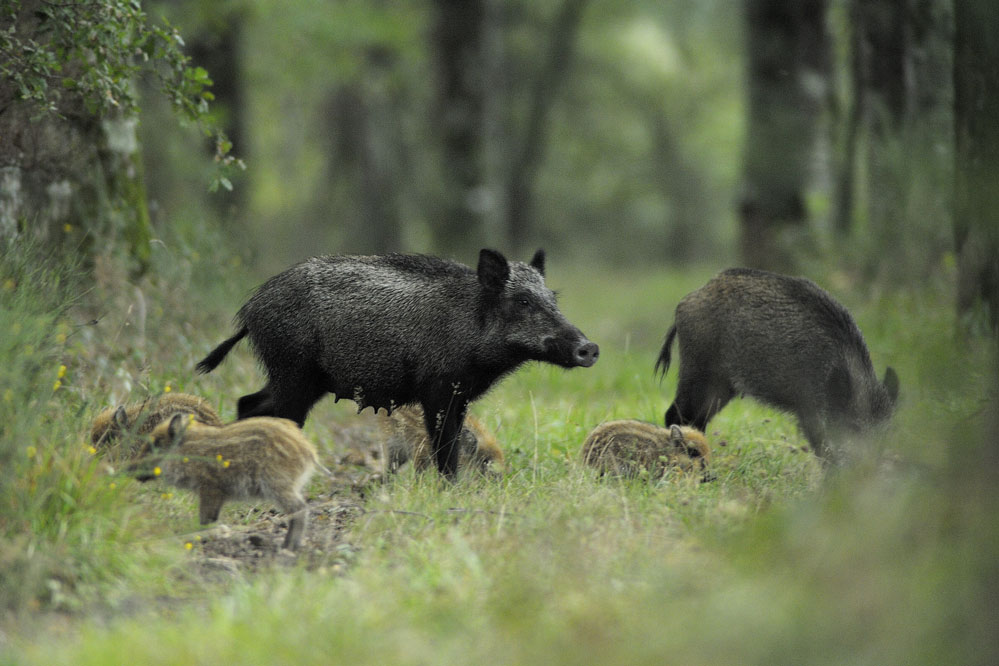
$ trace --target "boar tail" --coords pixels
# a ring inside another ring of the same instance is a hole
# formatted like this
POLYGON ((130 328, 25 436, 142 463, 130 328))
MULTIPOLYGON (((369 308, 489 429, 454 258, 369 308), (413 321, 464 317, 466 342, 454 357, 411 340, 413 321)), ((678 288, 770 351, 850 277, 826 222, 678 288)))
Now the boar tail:
POLYGON ((196 369, 199 374, 204 374, 210 372, 218 366, 229 352, 241 339, 247 335, 248 329, 244 326, 234 335, 221 343, 196 365, 196 369))
POLYGON ((674 323, 668 331, 661 351, 655 365, 655 373, 659 375, 661 381, 668 371, 671 361, 671 348, 678 329, 674 323))

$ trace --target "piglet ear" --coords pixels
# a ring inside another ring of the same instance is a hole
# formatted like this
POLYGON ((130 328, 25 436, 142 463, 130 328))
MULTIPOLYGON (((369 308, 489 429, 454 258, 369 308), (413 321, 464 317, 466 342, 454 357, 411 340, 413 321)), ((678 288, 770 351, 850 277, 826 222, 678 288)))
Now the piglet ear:
POLYGON ((539 248, 534 255, 529 264, 529 265, 533 267, 544 277, 545 271, 545 250, 539 248))
POLYGON ((510 274, 509 264, 506 258, 500 253, 494 250, 481 249, 477 271, 479 281, 486 293, 496 295, 502 293, 510 274))
POLYGON ((113 422, 120 428, 126 431, 129 427, 127 414, 123 406, 118 406, 113 415, 113 422))
POLYGON ((678 440, 682 440, 684 439, 682 431, 680 426, 674 424, 670 426, 670 435, 671 439, 678 440))
POLYGON ((187 414, 177 413, 171 419, 168 428, 168 432, 171 442, 177 442, 183 435, 190 420, 187 414))

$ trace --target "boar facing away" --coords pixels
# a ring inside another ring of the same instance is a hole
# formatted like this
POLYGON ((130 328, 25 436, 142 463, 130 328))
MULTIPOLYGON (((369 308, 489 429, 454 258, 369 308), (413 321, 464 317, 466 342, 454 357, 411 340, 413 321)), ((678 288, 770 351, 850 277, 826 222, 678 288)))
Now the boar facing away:
POLYGON ((851 432, 861 432, 890 418, 897 400, 899 385, 897 374, 888 366, 883 381, 877 379, 864 338, 849 312, 810 280, 751 269, 729 269, 712 278, 706 285, 684 297, 677 306, 674 324, 669 330, 655 367, 664 376, 670 366, 672 340, 679 338, 680 366, 676 398, 664 416, 666 425, 690 424, 701 430, 735 396, 748 395, 774 407, 794 413, 815 454, 835 463, 841 453, 827 446, 829 437, 851 432))
POLYGON ((148 440, 128 468, 128 472, 143 482, 158 478, 170 485, 199 493, 199 522, 206 524, 216 521, 225 500, 266 499, 275 502, 289 517, 289 526, 283 546, 293 550, 298 548, 307 525, 308 511, 302 491, 316 467, 329 477, 333 474, 320 463, 315 448, 303 435, 295 423, 285 419, 260 417, 245 420, 219 427, 198 423, 190 415, 176 414, 167 422, 159 424, 150 434, 148 440))
POLYGON ((266 281, 236 314, 238 330, 197 365, 200 373, 214 369, 237 342, 247 335, 269 378, 264 388, 238 400, 238 417, 279 416, 303 424, 311 407, 327 392, 356 401, 358 407, 391 410, 403 405, 420 404, 439 472, 452 479, 457 471, 460 433, 469 402, 481 396, 498 380, 531 359, 570 368, 591 366, 598 358, 599 348, 564 318, 544 280, 545 253, 539 249, 530 263, 510 262, 496 250, 481 250, 477 271, 455 262, 422 255, 328 256, 309 259, 266 281))

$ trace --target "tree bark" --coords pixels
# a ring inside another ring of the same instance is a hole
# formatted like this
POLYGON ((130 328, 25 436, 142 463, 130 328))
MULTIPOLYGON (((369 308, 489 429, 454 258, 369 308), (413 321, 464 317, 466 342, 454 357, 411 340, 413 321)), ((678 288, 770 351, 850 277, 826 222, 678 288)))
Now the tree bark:
POLYGON ((542 162, 546 143, 546 124, 560 84, 566 78, 571 67, 573 48, 587 0, 565 0, 553 23, 550 41, 551 46, 544 67, 539 73, 533 87, 530 110, 521 145, 511 164, 506 191, 506 233, 509 246, 519 252, 525 252, 534 237, 532 211, 534 184, 538 170, 542 162))
POLYGON ((433 222, 432 231, 437 249, 454 253, 469 260, 484 242, 482 209, 478 201, 483 183, 482 124, 484 97, 482 70, 482 39, 485 16, 484 0, 435 0, 436 22, 433 37, 437 68, 438 101, 435 121, 441 142, 441 190, 439 212, 433 222))
POLYGON ((79 109, 74 114, 35 116, 36 110, 7 96, 0 117, 0 189, 0 237, 28 236, 50 245, 64 245, 74 251, 94 252, 101 245, 111 246, 118 239, 123 240, 136 263, 134 268, 139 274, 149 266, 151 230, 135 117, 128 116, 99 120, 79 109))
POLYGON ((746 0, 748 109, 743 192, 739 205, 742 256, 747 265, 776 270, 791 270, 794 264, 788 232, 804 230, 808 215, 805 203, 805 192, 816 142, 830 66, 829 40, 826 28, 826 0, 801 0, 794 2, 779 0, 746 0))
POLYGON ((350 244, 354 251, 379 254, 402 250, 402 228, 398 206, 399 186, 392 167, 398 160, 395 156, 391 137, 386 134, 394 124, 386 115, 384 100, 372 99, 360 81, 340 87, 332 94, 327 104, 328 116, 330 178, 342 180, 350 190, 350 198, 360 213, 359 220, 349 225, 350 244))
POLYGON ((999 42, 994 38, 999 32, 999 16, 991 2, 983 0, 956 0, 955 5, 954 111, 955 147, 955 197, 954 236, 958 267, 957 311, 959 318, 966 323, 977 305, 984 304, 992 334, 999 334, 999 122, 999 42))
MULTIPOLYGON (((22 100, 12 81, 0 79, 0 239, 27 236, 49 245, 66 247, 69 251, 91 253, 122 239, 135 262, 135 272, 144 272, 150 259, 151 228, 137 131, 138 116, 121 112, 101 118, 89 110, 84 100, 68 91, 59 97, 55 108, 42 109, 36 104, 22 100)), ((43 39, 46 26, 40 24, 34 3, 25 1, 16 17, 16 31, 43 39)), ((60 73, 67 78, 77 73, 68 67, 60 73)))

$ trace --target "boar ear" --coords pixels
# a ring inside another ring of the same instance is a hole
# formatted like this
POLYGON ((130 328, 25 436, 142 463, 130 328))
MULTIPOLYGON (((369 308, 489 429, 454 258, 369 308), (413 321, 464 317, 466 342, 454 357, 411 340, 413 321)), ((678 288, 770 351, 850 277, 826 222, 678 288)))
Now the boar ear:
POLYGON ((123 406, 118 406, 113 415, 113 423, 120 428, 124 430, 129 427, 127 414, 123 406))
POLYGON ((168 434, 171 442, 176 442, 182 437, 190 420, 187 414, 177 413, 171 419, 168 428, 168 434))
POLYGON ((897 375, 893 368, 888 366, 885 373, 883 383, 889 397, 892 408, 896 404, 899 392, 899 380, 897 375))
POLYGON ((544 249, 539 248, 534 255, 529 264, 529 265, 533 267, 543 276, 545 275, 545 253, 544 249))
POLYGON ((510 275, 508 260, 500 253, 494 250, 481 249, 477 271, 479 281, 486 292, 492 294, 498 294, 502 292, 510 275))

